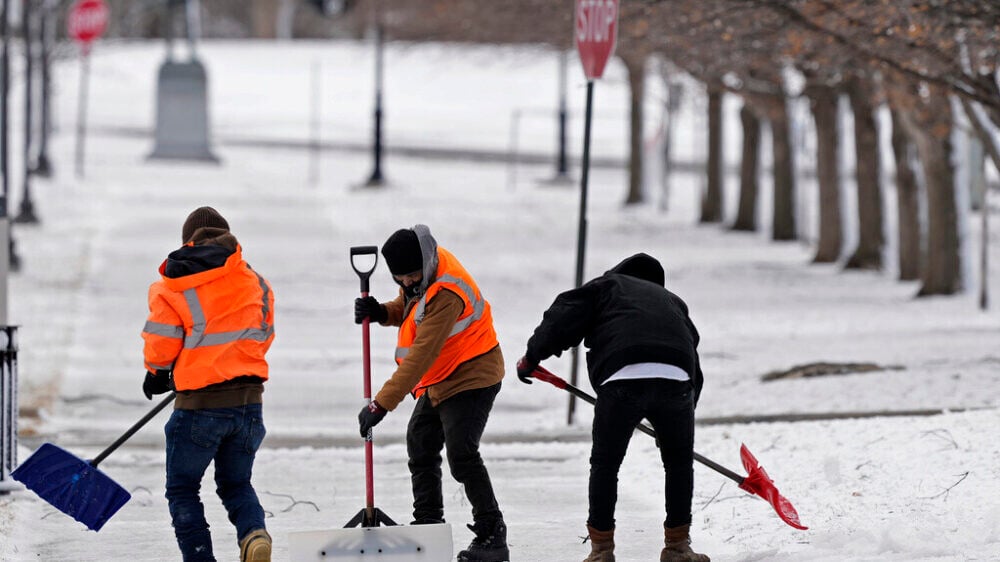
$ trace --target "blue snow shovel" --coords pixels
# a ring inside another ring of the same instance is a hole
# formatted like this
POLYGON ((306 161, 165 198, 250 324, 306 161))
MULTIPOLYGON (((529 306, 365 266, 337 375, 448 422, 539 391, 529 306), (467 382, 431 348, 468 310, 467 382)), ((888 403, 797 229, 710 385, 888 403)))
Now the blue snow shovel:
POLYGON ((86 462, 52 443, 45 443, 14 470, 10 475, 51 505, 95 531, 99 531, 102 527, 131 497, 125 489, 96 467, 100 463, 164 408, 174 400, 176 394, 171 392, 168 396, 94 459, 86 462))

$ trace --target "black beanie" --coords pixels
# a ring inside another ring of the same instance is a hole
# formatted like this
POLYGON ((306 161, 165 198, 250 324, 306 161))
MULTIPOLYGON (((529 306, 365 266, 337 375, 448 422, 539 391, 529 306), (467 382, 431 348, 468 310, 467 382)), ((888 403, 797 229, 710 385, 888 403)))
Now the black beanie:
POLYGON ((196 231, 200 228, 205 227, 219 228, 229 231, 229 223, 214 208, 207 206, 203 206, 198 208, 191 212, 185 221, 182 228, 182 243, 185 244, 190 241, 196 231))
POLYGON ((393 233, 385 242, 382 247, 381 252, 391 273, 395 275, 405 275, 423 269, 423 254, 416 233, 411 229, 400 229, 393 233))

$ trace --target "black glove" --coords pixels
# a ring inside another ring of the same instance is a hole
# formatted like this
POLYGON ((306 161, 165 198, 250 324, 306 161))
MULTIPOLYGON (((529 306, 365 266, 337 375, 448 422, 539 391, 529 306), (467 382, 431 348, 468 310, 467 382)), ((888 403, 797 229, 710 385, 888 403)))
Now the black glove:
POLYGON ((163 370, 158 370, 156 374, 147 370, 142 387, 143 392, 148 400, 152 400, 153 395, 162 394, 173 390, 173 387, 169 371, 163 370))
POLYGON ((528 384, 532 384, 532 374, 538 365, 537 361, 528 360, 527 356, 523 356, 516 364, 518 378, 523 382, 528 384))
POLYGON ((370 430, 381 421, 387 415, 387 410, 380 405, 373 399, 371 403, 363 407, 358 416, 360 430, 360 434, 363 438, 367 437, 370 430))
POLYGON ((377 299, 371 296, 355 298, 355 324, 361 324, 365 318, 369 318, 373 322, 381 323, 387 320, 388 314, 384 306, 379 303, 377 299))

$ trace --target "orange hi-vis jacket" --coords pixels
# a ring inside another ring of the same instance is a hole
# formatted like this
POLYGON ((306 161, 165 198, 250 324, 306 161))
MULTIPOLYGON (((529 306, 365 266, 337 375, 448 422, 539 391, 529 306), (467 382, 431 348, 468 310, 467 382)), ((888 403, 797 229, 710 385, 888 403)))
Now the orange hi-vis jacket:
POLYGON ((498 342, 493 324, 490 304, 483 298, 477 285, 459 261, 447 250, 437 247, 438 265, 434 279, 416 305, 410 306, 399 329, 395 359, 398 364, 402 364, 416 336, 417 330, 422 321, 426 305, 440 290, 450 290, 459 296, 464 304, 464 309, 453 327, 438 356, 413 390, 414 396, 419 398, 428 387, 445 379, 462 363, 485 353, 497 346, 498 342))
MULTIPOLYGON (((160 267, 161 279, 150 286, 148 295, 149 315, 143 331, 145 364, 148 371, 172 370, 176 391, 195 390, 246 375, 268 379, 268 367, 264 356, 274 338, 273 317, 274 297, 269 283, 242 259, 241 247, 237 245, 235 250, 221 266, 178 277, 166 277, 166 260, 160 267)), ((189 244, 175 253, 195 247, 189 244)))

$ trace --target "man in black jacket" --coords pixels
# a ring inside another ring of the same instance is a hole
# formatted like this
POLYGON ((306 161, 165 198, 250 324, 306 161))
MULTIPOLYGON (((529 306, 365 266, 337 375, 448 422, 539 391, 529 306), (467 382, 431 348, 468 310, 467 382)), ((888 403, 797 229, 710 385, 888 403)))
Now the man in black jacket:
POLYGON ((699 335, 688 314, 687 304, 664 287, 664 270, 657 260, 642 252, 626 259, 604 274, 580 287, 558 295, 527 343, 527 351, 516 367, 521 381, 531 384, 531 374, 541 361, 584 342, 590 379, 597 395, 593 422, 588 525, 593 550, 584 562, 614 561, 614 514, 617 497, 617 476, 633 431, 643 418, 647 418, 657 433, 665 474, 666 518, 664 524, 665 545, 660 554, 661 562, 709 562, 708 556, 691 551, 689 530, 692 518, 694 413, 703 382, 697 350, 699 335))

